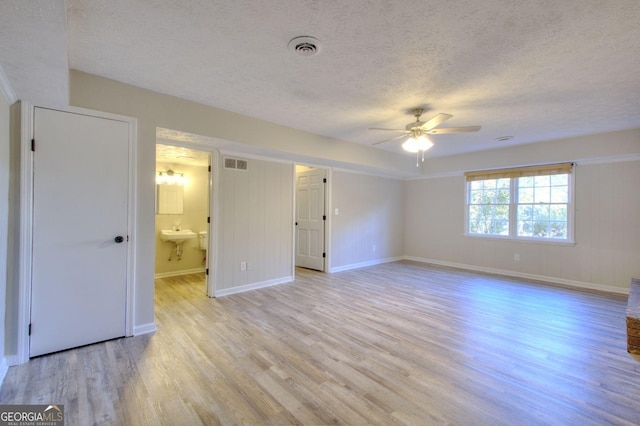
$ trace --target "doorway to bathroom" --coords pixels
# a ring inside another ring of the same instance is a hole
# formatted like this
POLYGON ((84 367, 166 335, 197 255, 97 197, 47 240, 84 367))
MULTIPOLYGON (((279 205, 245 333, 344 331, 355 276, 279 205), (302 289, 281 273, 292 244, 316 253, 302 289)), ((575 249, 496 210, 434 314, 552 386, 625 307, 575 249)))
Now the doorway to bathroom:
POLYGON ((199 287, 198 292, 210 295, 207 271, 212 264, 209 259, 211 227, 212 162, 213 152, 186 146, 175 141, 166 141, 158 139, 156 145, 155 244, 155 268, 154 275, 157 281, 165 281, 199 287))

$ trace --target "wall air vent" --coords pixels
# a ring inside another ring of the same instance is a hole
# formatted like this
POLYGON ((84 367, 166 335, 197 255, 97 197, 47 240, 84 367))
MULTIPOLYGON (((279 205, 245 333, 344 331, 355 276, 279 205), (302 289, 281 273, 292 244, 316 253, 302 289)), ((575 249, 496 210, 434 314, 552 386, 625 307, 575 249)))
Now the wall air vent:
POLYGON ((232 169, 245 171, 248 170, 248 161, 243 159, 238 159, 226 157, 224 159, 224 168, 227 169, 232 169))

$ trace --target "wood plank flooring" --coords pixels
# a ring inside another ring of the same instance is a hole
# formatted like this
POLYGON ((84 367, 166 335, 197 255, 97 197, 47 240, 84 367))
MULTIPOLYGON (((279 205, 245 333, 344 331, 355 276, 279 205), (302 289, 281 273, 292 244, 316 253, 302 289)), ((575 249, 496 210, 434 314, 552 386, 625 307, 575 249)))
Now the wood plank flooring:
POLYGON ((296 282, 217 299, 206 298, 201 275, 161 279, 156 281, 156 316, 158 331, 153 335, 120 339, 37 358, 22 366, 11 367, 0 390, 0 404, 64 403, 68 425, 108 424, 129 425, 236 425, 342 424, 409 425, 640 425, 640 360, 626 353, 625 298, 567 289, 409 262, 398 262, 334 274, 297 270, 296 282))

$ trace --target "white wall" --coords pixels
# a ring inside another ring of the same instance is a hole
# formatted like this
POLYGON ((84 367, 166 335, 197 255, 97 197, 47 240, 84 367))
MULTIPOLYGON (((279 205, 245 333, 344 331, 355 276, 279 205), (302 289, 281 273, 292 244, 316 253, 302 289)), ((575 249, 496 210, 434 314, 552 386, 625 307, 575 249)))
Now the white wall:
POLYGON ((539 147, 523 146, 503 152, 497 151, 444 159, 438 164, 437 159, 432 160, 428 170, 445 176, 405 182, 405 253, 408 257, 483 270, 504 271, 515 275, 545 277, 550 281, 583 287, 624 292, 628 290, 631 278, 640 276, 640 139, 640 131, 628 131, 546 143, 539 147), (575 176, 575 245, 560 245, 521 242, 464 236, 465 192, 465 179, 458 170, 469 170, 527 164, 546 163, 557 161, 577 161, 575 176), (520 261, 513 260, 516 253, 520 255, 520 261))
POLYGON ((334 170, 331 179, 331 246, 329 250, 331 272, 337 271, 398 258, 404 254, 403 222, 404 218, 404 181, 342 171, 334 170), (335 216, 335 209, 340 213, 335 216))
MULTIPOLYGON (((216 295, 230 293, 232 288, 244 289, 248 286, 258 287, 291 280, 293 268, 293 206, 294 164, 251 159, 247 160, 247 171, 221 168, 220 199, 220 233, 215 241, 218 245, 217 255, 220 260, 215 263, 222 266, 216 271, 216 295), (241 262, 247 262, 247 269, 243 272, 240 266, 241 262)), ((220 164, 225 160, 221 155, 220 164)))
POLYGON ((183 243, 183 251, 181 261, 177 257, 174 243, 162 241, 158 236, 161 229, 172 229, 176 225, 180 225, 182 229, 190 229, 195 232, 208 231, 209 225, 206 220, 209 215, 209 177, 208 166, 194 166, 163 163, 159 162, 157 166, 157 171, 164 171, 171 169, 178 173, 184 173, 185 177, 183 210, 183 214, 155 214, 155 223, 156 252, 155 263, 155 276, 169 276, 202 271, 206 268, 203 259, 206 253, 199 248, 199 238, 187 240, 183 243))

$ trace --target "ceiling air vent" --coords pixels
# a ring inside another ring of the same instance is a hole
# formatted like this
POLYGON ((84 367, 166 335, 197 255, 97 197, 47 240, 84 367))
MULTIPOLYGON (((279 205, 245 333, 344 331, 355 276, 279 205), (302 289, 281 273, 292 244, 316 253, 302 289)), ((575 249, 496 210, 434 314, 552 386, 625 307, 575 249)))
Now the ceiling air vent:
POLYGON ((313 37, 307 36, 299 36, 301 37, 296 37, 291 40, 288 45, 289 49, 293 51, 300 56, 311 56, 316 54, 319 50, 319 45, 318 47, 319 40, 313 37))
POLYGON ((248 168, 248 164, 247 160, 242 159, 238 159, 226 157, 224 159, 224 168, 227 169, 233 169, 246 171, 248 168))

